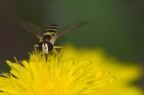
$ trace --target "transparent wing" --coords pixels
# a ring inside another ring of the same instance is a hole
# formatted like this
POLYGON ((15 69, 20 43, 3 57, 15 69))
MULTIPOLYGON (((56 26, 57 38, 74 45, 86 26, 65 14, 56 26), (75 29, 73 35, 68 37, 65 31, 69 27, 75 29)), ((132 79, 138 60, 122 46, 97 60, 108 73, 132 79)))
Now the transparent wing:
POLYGON ((23 21, 19 21, 19 23, 22 27, 24 29, 34 35, 39 39, 43 38, 41 36, 41 31, 40 27, 39 27, 36 25, 32 23, 23 21))
POLYGON ((81 22, 67 26, 64 30, 63 28, 63 31, 59 32, 58 33, 54 38, 54 43, 55 41, 55 40, 66 33, 74 30, 88 23, 88 21, 85 21, 81 22))

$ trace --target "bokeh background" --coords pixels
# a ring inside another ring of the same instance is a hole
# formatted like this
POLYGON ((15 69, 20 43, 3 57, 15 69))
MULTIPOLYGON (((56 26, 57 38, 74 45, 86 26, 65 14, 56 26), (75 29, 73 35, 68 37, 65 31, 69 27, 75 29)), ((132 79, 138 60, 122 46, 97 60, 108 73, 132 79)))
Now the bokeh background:
MULTIPOLYGON (((72 43, 75 47, 80 48, 103 48, 110 56, 114 56, 121 61, 125 61, 138 64, 139 65, 144 66, 144 25, 144 0, 0 0, 0 58, 0 71, 8 71, 9 69, 7 65, 5 64, 5 60, 9 59, 10 60, 14 60, 14 56, 19 60, 25 59, 29 56, 28 52, 32 52, 34 44, 38 44, 38 40, 31 34, 27 32, 23 29, 21 27, 18 23, 19 20, 22 20, 34 23, 41 27, 44 32, 48 25, 52 23, 57 23, 62 29, 65 25, 76 23, 82 21, 88 21, 88 24, 78 29, 73 32, 67 34, 58 40, 55 44, 60 45, 66 43, 72 43)), ((143 84, 143 78, 139 80, 139 84, 143 84)))

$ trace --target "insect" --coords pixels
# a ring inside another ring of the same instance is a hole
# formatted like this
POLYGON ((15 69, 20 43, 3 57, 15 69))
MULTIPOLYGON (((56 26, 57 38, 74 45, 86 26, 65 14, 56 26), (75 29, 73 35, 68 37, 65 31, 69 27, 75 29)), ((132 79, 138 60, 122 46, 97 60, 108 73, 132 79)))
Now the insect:
POLYGON ((58 53, 56 49, 58 48, 62 48, 62 46, 55 46, 55 43, 57 39, 66 33, 74 30, 86 24, 87 23, 89 22, 85 21, 74 24, 68 26, 62 30, 59 30, 57 25, 55 24, 53 24, 48 27, 43 35, 41 35, 41 29, 36 25, 32 23, 23 21, 19 21, 19 23, 22 27, 23 28, 27 31, 31 33, 36 36, 39 40, 39 44, 38 45, 34 45, 35 52, 36 52, 36 48, 39 48, 40 52, 41 50, 42 52, 45 56, 46 57, 46 61, 47 61, 47 57, 49 53, 50 52, 54 52, 54 54, 57 54, 58 53))

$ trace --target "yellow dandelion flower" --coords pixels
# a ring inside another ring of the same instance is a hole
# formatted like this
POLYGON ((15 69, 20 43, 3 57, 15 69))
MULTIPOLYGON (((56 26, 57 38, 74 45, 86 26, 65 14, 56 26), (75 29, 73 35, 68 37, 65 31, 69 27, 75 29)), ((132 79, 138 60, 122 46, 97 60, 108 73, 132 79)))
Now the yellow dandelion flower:
POLYGON ((13 62, 7 61, 7 63, 10 67, 11 69, 10 73, 4 73, 0 78, 0 95, 87 95, 91 93, 96 89, 102 87, 111 82, 116 78, 108 72, 104 71, 100 68, 97 68, 96 62, 92 60, 91 60, 89 55, 85 56, 82 56, 78 55, 72 48, 69 50, 64 51, 57 56, 54 57, 50 56, 48 57, 48 61, 46 62, 44 57, 40 57, 40 55, 38 55, 34 54, 30 55, 30 59, 28 61, 24 60, 21 63, 17 62, 13 62))
POLYGON ((96 67, 98 71, 99 68, 102 68, 107 71, 109 71, 113 73, 117 79, 116 81, 102 88, 98 89, 97 89, 90 95, 143 95, 143 92, 141 88, 133 84, 132 83, 137 80, 141 78, 139 77, 142 77, 142 68, 138 65, 132 63, 126 62, 121 62, 116 59, 117 58, 107 56, 104 50, 100 49, 88 49, 78 50, 73 47, 69 45, 68 44, 67 48, 69 52, 70 56, 76 55, 85 58, 88 56, 90 56, 90 58, 89 59, 96 63, 96 67))
POLYGON ((69 56, 77 58, 79 55, 82 58, 88 58, 89 55, 89 60, 96 63, 96 70, 100 70, 98 69, 103 68, 104 70, 112 72, 116 77, 118 79, 115 82, 111 83, 111 84, 99 89, 97 89, 90 95, 143 95, 143 92, 141 88, 140 87, 133 84, 131 84, 135 81, 136 81, 142 77, 142 68, 138 65, 132 63, 126 62, 121 62, 116 59, 117 58, 107 56, 104 50, 100 49, 76 49, 72 46, 71 45, 67 45, 66 48, 69 54, 69 56))

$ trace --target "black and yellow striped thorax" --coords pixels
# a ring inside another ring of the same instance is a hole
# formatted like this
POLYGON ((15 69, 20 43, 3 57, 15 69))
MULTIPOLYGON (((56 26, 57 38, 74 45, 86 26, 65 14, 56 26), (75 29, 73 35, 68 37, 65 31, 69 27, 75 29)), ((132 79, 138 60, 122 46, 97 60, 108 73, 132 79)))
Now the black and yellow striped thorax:
POLYGON ((53 38, 52 37, 56 35, 58 31, 58 28, 56 24, 53 24, 49 26, 46 30, 46 31, 42 36, 42 41, 49 41, 53 38))

